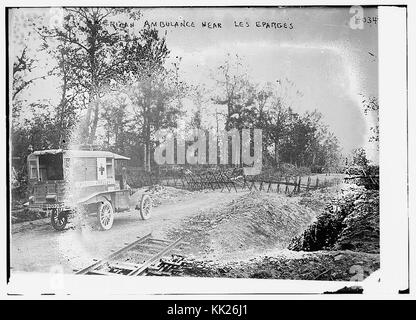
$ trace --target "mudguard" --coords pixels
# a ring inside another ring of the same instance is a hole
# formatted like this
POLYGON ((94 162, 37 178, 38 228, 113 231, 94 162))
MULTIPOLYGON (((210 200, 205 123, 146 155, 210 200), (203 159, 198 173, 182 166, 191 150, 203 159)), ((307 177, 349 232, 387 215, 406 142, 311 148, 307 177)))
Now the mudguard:
POLYGON ((102 192, 97 192, 89 195, 86 197, 81 198, 75 203, 78 205, 86 205, 100 202, 104 200, 106 200, 112 202, 113 195, 118 191, 100 191, 102 192))

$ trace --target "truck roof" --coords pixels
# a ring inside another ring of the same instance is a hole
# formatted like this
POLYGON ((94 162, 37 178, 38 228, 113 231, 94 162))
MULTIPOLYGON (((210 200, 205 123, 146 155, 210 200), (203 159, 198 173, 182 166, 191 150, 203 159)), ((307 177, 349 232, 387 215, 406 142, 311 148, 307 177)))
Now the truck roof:
POLYGON ((58 154, 62 153, 64 158, 78 158, 82 157, 105 158, 113 158, 116 160, 130 160, 130 158, 107 151, 102 151, 98 150, 94 151, 86 150, 74 150, 54 149, 50 149, 48 150, 44 150, 34 151, 31 155, 30 153, 29 157, 33 155, 36 156, 50 154, 58 154))

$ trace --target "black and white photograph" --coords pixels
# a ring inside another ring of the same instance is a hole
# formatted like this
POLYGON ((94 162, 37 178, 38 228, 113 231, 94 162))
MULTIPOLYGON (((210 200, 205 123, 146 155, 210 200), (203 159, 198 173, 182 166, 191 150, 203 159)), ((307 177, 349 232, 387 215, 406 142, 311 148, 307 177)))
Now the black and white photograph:
MULTIPOLYGON (((153 281, 209 278, 216 281, 230 279, 255 279, 263 281, 290 280, 305 284, 340 283, 339 292, 362 293, 361 283, 381 281, 381 267, 380 184, 384 166, 380 168, 382 141, 379 130, 380 80, 379 7, 362 5, 316 6, 297 6, 126 7, 118 6, 51 6, 6 8, 7 48, 8 193, 9 277, 56 275, 68 276, 85 281, 100 279, 124 282, 145 278, 153 281)), ((396 104, 397 111, 407 107, 396 104)))

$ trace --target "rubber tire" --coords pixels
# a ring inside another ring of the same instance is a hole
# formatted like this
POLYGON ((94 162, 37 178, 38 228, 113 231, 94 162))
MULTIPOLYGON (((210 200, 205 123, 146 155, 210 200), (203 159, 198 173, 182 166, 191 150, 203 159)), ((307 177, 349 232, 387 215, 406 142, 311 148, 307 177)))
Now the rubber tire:
POLYGON ((152 205, 152 201, 151 197, 147 194, 143 194, 145 195, 142 195, 139 207, 140 215, 143 220, 146 220, 150 218, 152 205), (146 206, 150 206, 150 208, 146 208, 146 206), (151 204, 147 204, 148 200, 150 203, 151 204))
POLYGON ((52 210, 51 217, 51 224, 55 230, 60 231, 64 230, 68 221, 68 215, 65 211, 61 211, 61 216, 62 220, 61 224, 57 224, 56 221, 55 221, 58 216, 58 210, 52 210))
POLYGON ((114 221, 114 210, 112 204, 107 200, 103 200, 98 204, 97 217, 97 221, 100 228, 100 229, 105 231, 111 229, 112 226, 114 221), (110 211, 110 220, 108 225, 103 225, 101 220, 101 216, 103 212, 103 208, 104 210, 107 206, 108 207, 110 211))

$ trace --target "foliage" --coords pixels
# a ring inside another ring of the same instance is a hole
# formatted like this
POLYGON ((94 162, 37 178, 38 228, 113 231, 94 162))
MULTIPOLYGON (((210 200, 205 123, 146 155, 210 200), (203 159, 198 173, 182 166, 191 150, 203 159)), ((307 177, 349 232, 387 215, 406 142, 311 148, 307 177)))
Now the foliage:
POLYGON ((235 128, 239 129, 246 128, 261 128, 263 132, 263 150, 264 158, 274 160, 274 164, 278 166, 282 163, 289 163, 299 166, 318 166, 327 169, 338 166, 340 158, 340 149, 338 140, 335 136, 322 121, 322 115, 318 111, 306 112, 302 114, 293 111, 292 104, 293 96, 302 96, 301 92, 295 89, 293 84, 289 79, 279 80, 274 83, 268 83, 264 86, 256 85, 250 81, 247 70, 242 67, 241 59, 237 56, 234 60, 229 55, 225 62, 218 69, 218 73, 215 79, 220 91, 213 99, 214 103, 226 106, 225 129, 235 128), (269 146, 275 146, 272 150, 269 146))
MULTIPOLYGON (((169 72, 165 67, 165 60, 169 53, 164 40, 155 29, 144 29, 138 35, 130 34, 129 29, 112 22, 129 17, 130 22, 140 19, 140 10, 125 8, 93 8, 63 8, 62 20, 52 25, 38 22, 32 24, 41 42, 40 50, 56 63, 48 72, 46 76, 61 79, 59 88, 61 92, 59 103, 53 105, 48 101, 41 101, 27 105, 26 101, 14 99, 12 122, 13 155, 22 159, 26 158, 30 149, 34 150, 64 147, 77 143, 98 144, 105 148, 122 153, 141 155, 140 145, 146 142, 149 146, 150 137, 142 134, 147 128, 144 123, 154 122, 150 124, 152 133, 160 127, 168 127, 174 124, 178 112, 180 97, 178 93, 183 85, 178 83, 178 64, 169 72), (21 107, 29 117, 18 117, 21 107), (99 141, 100 133, 104 130, 105 141, 99 141)), ((13 98, 38 79, 29 75, 35 67, 35 59, 29 57, 25 47, 20 55, 16 57, 13 70, 13 98)), ((24 165, 17 170, 24 172, 24 165)))
POLYGON ((369 161, 367 158, 365 149, 361 148, 357 148, 352 151, 352 155, 353 159, 352 160, 352 164, 355 165, 365 167, 368 165, 369 161))
POLYGON ((53 26, 40 26, 37 31, 43 40, 43 50, 50 50, 51 46, 59 49, 58 62, 61 69, 67 69, 66 78, 68 90, 74 90, 87 107, 87 112, 82 121, 80 139, 84 142, 92 144, 96 137, 96 133, 99 117, 99 101, 105 94, 113 81, 117 81, 123 68, 123 60, 115 58, 123 50, 124 40, 128 33, 128 29, 119 27, 116 23, 108 26, 109 21, 112 21, 122 14, 127 14, 136 21, 140 15, 134 9, 120 8, 104 8, 82 7, 80 8, 65 8, 62 24, 53 26))
POLYGON ((181 113, 182 104, 181 100, 184 96, 186 91, 186 85, 179 78, 179 67, 180 59, 174 62, 171 68, 166 67, 166 59, 169 54, 164 37, 160 37, 158 33, 155 29, 146 28, 142 30, 138 36, 125 36, 125 41, 122 47, 122 60, 126 62, 124 65, 124 78, 126 82, 118 91, 125 93, 131 103, 132 109, 132 120, 129 124, 129 131, 136 133, 136 150, 137 148, 137 142, 141 144, 144 152, 143 157, 145 167, 150 170, 151 160, 151 156, 155 142, 155 134, 158 130, 163 129, 175 128, 178 118, 181 113))
POLYGON ((375 253, 379 253, 379 194, 378 190, 369 190, 357 189, 344 194, 342 198, 333 200, 326 207, 325 211, 316 218, 318 219, 299 236, 292 239, 289 249, 298 251, 337 250, 349 250, 375 253))
POLYGON ((39 79, 44 79, 46 76, 34 77, 27 77, 27 75, 31 73, 36 67, 35 63, 35 59, 29 57, 27 53, 28 48, 26 45, 21 51, 20 55, 16 56, 13 65, 13 81, 12 100, 16 100, 17 96, 25 89, 29 87, 32 83, 39 79))
POLYGON ((372 135, 369 140, 371 142, 379 143, 379 105, 378 98, 374 96, 371 96, 363 99, 362 102, 364 106, 364 113, 367 115, 371 115, 375 118, 373 119, 375 124, 370 129, 372 133, 372 135))

